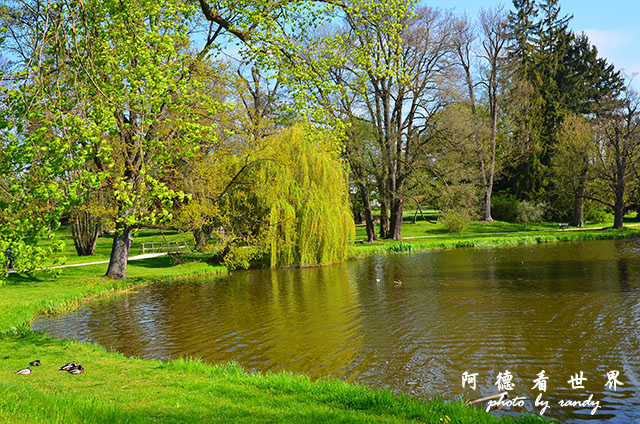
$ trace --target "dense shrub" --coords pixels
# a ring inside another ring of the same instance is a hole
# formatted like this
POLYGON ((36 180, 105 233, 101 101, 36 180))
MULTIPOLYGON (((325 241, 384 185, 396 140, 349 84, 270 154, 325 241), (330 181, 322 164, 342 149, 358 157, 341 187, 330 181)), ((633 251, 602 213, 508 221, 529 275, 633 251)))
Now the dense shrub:
POLYGON ((458 211, 449 211, 442 214, 440 220, 445 226, 449 231, 457 233, 462 231, 466 229, 470 222, 470 217, 466 213, 458 211))
POLYGON ((584 214, 584 218, 587 223, 596 224, 604 223, 613 221, 613 215, 603 210, 599 209, 591 208, 586 209, 584 214))
POLYGON ((516 220, 526 226, 532 222, 540 222, 544 213, 545 208, 544 204, 538 204, 524 200, 523 200, 518 203, 516 220))
POLYGON ((509 222, 517 222, 517 212, 520 201, 516 199, 513 195, 505 194, 506 195, 493 196, 491 200, 491 214, 494 219, 509 222))

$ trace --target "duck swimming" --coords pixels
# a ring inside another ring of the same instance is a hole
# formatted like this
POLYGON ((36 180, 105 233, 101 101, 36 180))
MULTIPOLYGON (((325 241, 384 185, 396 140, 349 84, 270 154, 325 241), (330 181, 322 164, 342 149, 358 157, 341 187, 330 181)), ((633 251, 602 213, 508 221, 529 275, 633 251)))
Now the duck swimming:
POLYGON ((28 364, 31 366, 40 366, 41 364, 40 360, 36 360, 31 362, 28 364))
POLYGON ((31 373, 33 371, 28 367, 29 368, 22 369, 15 372, 14 374, 21 375, 26 375, 31 373))
POLYGON ((62 371, 67 371, 78 366, 79 365, 74 362, 70 362, 62 366, 59 370, 62 371))
POLYGON ((84 367, 83 369, 82 365, 78 365, 75 367, 73 367, 67 370, 68 373, 73 374, 82 374, 84 371, 84 367))

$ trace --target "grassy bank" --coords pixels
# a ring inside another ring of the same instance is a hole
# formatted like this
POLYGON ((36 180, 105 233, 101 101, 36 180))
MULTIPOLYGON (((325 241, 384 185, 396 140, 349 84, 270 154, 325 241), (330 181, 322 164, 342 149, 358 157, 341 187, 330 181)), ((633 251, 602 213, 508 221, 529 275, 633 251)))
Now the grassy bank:
POLYGON ((598 230, 534 232, 526 233, 521 232, 498 234, 450 234, 425 238, 408 239, 401 241, 385 240, 372 243, 357 243, 353 248, 353 256, 357 257, 371 254, 401 252, 414 252, 437 249, 443 249, 465 247, 473 247, 482 248, 515 246, 519 245, 555 242, 614 239, 633 237, 640 237, 640 227, 630 227, 619 230, 609 229, 598 230))
MULTIPOLYGON (((493 233, 516 232, 546 232, 559 230, 561 224, 566 225, 566 223, 552 222, 546 222, 532 223, 525 225, 521 223, 500 221, 487 222, 475 221, 469 222, 467 226, 459 233, 451 233, 445 226, 442 221, 438 220, 438 212, 431 210, 425 211, 425 220, 419 215, 414 223, 413 217, 414 213, 410 210, 406 210, 403 216, 402 234, 403 238, 462 235, 493 233)), ((613 220, 600 223, 585 223, 584 229, 597 229, 603 227, 613 227, 613 220)), ((635 225, 640 223, 640 218, 635 212, 624 217, 624 225, 635 225)), ((356 227, 356 240, 366 240, 366 230, 363 224, 356 227)))
POLYGON ((114 281, 98 276, 105 272, 105 264, 64 269, 60 278, 28 279, 13 275, 5 286, 0 287, 0 422, 25 423, 108 423, 293 422, 297 423, 340 422, 416 422, 443 423, 544 422, 535 416, 498 419, 473 407, 436 401, 423 402, 419 400, 336 381, 311 382, 306 376, 282 374, 251 374, 234 364, 212 366, 196 360, 181 360, 165 363, 158 361, 124 357, 95 345, 82 344, 71 340, 56 340, 30 330, 27 323, 39 313, 70 310, 88 299, 108 295, 157 280, 183 277, 191 275, 224 273, 226 269, 199 262, 175 263, 167 256, 129 263, 127 281, 114 281), (85 374, 73 375, 56 370, 59 366, 72 360, 82 364, 86 370, 85 374), (36 359, 42 360, 42 366, 34 367, 31 375, 12 375, 16 371, 36 359))

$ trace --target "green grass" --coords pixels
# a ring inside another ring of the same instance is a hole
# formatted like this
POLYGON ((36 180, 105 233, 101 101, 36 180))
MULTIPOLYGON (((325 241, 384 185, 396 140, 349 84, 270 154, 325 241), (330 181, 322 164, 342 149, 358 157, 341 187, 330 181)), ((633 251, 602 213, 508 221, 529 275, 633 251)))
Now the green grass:
POLYGON ((27 323, 38 314, 72 310, 83 302, 158 280, 176 278, 192 275, 224 273, 225 268, 195 261, 180 263, 168 256, 129 263, 127 281, 115 281, 100 276, 105 272, 106 264, 64 269, 58 278, 42 275, 38 280, 12 275, 0 289, 0 422, 24 423, 149 423, 255 422, 314 423, 324 422, 373 423, 421 422, 434 423, 529 423, 548 422, 534 416, 508 417, 500 420, 476 408, 435 400, 425 401, 337 381, 312 381, 303 375, 250 373, 235 364, 208 365, 196 360, 185 359, 164 363, 159 361, 125 357, 97 346, 68 340, 57 340, 30 330, 27 323), (73 360, 83 365, 87 372, 76 376, 57 371, 58 366, 73 360), (43 366, 34 367, 31 375, 12 375, 15 370, 22 368, 35 359, 41 359, 43 366))
POLYGON ((528 244, 555 242, 610 239, 616 239, 640 236, 640 227, 632 227, 619 230, 610 229, 598 230, 572 231, 534 232, 530 234, 524 233, 514 233, 486 235, 468 234, 449 234, 438 237, 412 239, 400 241, 384 240, 372 243, 357 243, 352 250, 352 255, 356 257, 381 253, 406 252, 413 252, 437 249, 468 247, 485 248, 514 246, 528 244))
MULTIPOLYGON (((559 230, 559 223, 551 222, 532 223, 526 226, 524 224, 501 221, 485 222, 476 221, 470 222, 466 229, 459 233, 451 233, 441 222, 437 221, 437 211, 432 210, 424 211, 426 220, 423 221, 419 213, 415 225, 413 222, 413 210, 405 211, 403 218, 402 233, 402 238, 439 236, 454 237, 465 235, 474 234, 510 232, 546 232, 559 230)), ((366 229, 363 224, 356 226, 356 240, 366 240, 366 229)), ((608 222, 604 223, 587 223, 584 228, 598 228, 612 226, 613 222, 608 222)), ((625 216, 625 224, 637 224, 640 220, 636 214, 625 216)))
MULTIPOLYGON (((91 262, 105 261, 109 260, 113 240, 112 236, 99 237, 96 244, 95 255, 82 257, 78 256, 75 249, 71 232, 67 225, 60 227, 55 233, 55 238, 64 242, 64 250, 57 257, 61 256, 66 257, 65 264, 73 264, 91 262)), ((142 243, 172 241, 186 241, 191 249, 194 247, 194 239, 192 233, 188 232, 180 232, 172 230, 140 229, 134 236, 130 251, 130 256, 138 255, 142 253, 142 243)), ((41 242, 45 244, 49 242, 45 240, 41 242)))

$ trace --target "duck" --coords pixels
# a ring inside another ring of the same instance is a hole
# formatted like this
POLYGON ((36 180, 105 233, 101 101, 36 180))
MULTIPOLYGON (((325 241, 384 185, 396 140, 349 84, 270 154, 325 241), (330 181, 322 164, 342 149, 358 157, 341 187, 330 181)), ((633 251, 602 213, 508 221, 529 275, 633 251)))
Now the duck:
POLYGON ((21 375, 27 375, 31 373, 32 371, 28 366, 27 368, 16 371, 14 374, 21 375))
POLYGON ((84 369, 81 364, 71 368, 67 370, 68 373, 73 374, 82 374, 84 371, 84 369))
POLYGON ((40 360, 36 360, 31 362, 28 364, 31 366, 40 366, 41 364, 40 360))
POLYGON ((78 366, 79 365, 74 362, 70 362, 59 368, 61 369, 58 370, 63 371, 67 371, 70 369, 74 368, 78 366))

